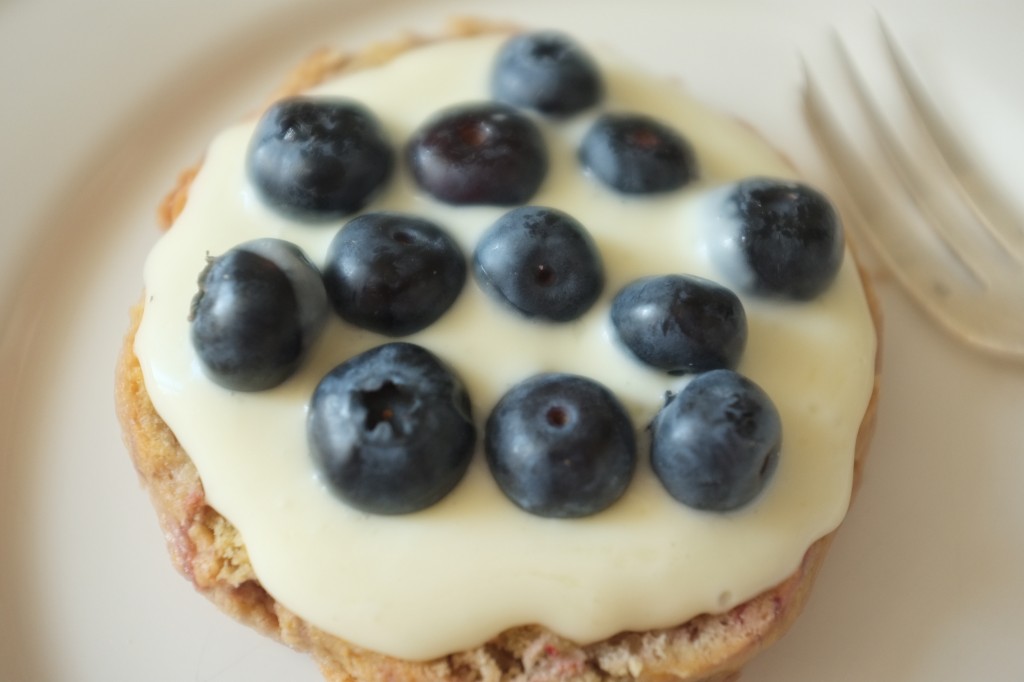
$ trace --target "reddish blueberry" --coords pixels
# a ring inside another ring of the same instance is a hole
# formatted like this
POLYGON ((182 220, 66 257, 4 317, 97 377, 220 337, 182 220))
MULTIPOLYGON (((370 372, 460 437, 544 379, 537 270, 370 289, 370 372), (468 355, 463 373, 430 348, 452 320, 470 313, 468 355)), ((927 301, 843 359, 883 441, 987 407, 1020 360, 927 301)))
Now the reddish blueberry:
POLYGON ((508 206, 526 202, 535 194, 546 176, 548 165, 547 149, 540 131, 530 118, 511 107, 501 104, 485 103, 464 105, 442 111, 416 131, 406 149, 406 157, 413 176, 419 186, 434 198, 446 203, 460 205, 478 204, 508 206))

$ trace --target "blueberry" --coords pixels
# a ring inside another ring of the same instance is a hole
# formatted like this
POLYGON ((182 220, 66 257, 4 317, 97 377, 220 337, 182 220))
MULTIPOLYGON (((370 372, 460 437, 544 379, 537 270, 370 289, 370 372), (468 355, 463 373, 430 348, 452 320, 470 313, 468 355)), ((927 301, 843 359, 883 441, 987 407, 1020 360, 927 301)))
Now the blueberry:
POLYGON ((844 257, 844 237, 841 222, 831 202, 820 192, 804 184, 766 178, 751 178, 739 182, 723 191, 725 196, 720 209, 724 222, 719 223, 725 228, 711 238, 711 255, 723 274, 739 288, 757 294, 809 301, 825 291, 836 277, 844 257))
POLYGON ((618 337, 635 356, 646 364, 673 374, 699 372, 721 368, 734 368, 738 363, 747 339, 747 327, 744 309, 739 299, 732 291, 709 280, 693 276, 669 275, 644 278, 628 284, 614 297, 611 308, 611 320, 618 337))
POLYGON ((578 318, 595 302, 603 287, 604 275, 600 256, 594 243, 582 225, 569 215, 555 209, 536 206, 525 206, 509 211, 487 230, 479 241, 474 253, 474 273, 482 289, 494 298, 512 307, 528 317, 537 317, 548 321, 563 322, 578 318))
POLYGON ((594 105, 602 98, 603 84, 597 67, 589 55, 569 37, 556 31, 542 31, 515 36, 507 41, 496 57, 491 76, 491 91, 495 99, 517 106, 529 108, 550 116, 566 116, 574 114, 594 105))
POLYGON ((395 342, 373 348, 338 365, 321 380, 313 395, 306 424, 312 457, 328 486, 342 501, 363 512, 391 515, 423 510, 444 498, 461 480, 471 460, 476 436, 469 398, 460 380, 434 354, 415 344, 395 342))
POLYGON ((698 375, 660 410, 652 424, 651 461, 655 473, 672 497, 687 505, 701 510, 728 511, 744 506, 758 496, 776 468, 781 445, 782 431, 780 416, 768 395, 751 380, 731 370, 721 369, 698 375))
POLYGON ((374 116, 360 104, 346 100, 331 100, 296 97, 277 102, 260 119, 249 147, 246 162, 249 178, 258 193, 268 204, 285 214, 305 218, 335 218, 360 210, 390 177, 394 163, 394 153, 374 116))
POLYGON ((579 150, 579 159, 584 168, 599 180, 613 189, 626 194, 647 194, 664 192, 678 189, 697 177, 698 169, 695 154, 687 141, 672 128, 652 118, 637 114, 604 114, 597 119, 585 135, 579 150))
POLYGON ((295 371, 325 323, 328 309, 327 300, 320 274, 298 247, 282 240, 267 238, 244 243, 211 260, 200 275, 199 291, 192 301, 191 320, 191 341, 203 368, 211 379, 225 388, 241 391, 259 391, 277 386, 295 371))
POLYGON ((394 336, 411 334, 431 324, 445 313, 458 297, 466 278, 466 261, 458 245, 444 230, 427 220, 396 213, 364 213, 345 225, 331 242, 324 267, 324 280, 330 300, 338 314, 347 321, 378 333, 394 336))
POLYGON ((479 204, 509 206, 526 202, 535 194, 546 176, 548 165, 547 150, 540 131, 528 117, 508 106, 488 103, 464 105, 442 111, 419 129, 408 144, 406 154, 412 174, 421 188, 440 201, 458 205, 479 204))
POLYGON ((503 396, 489 417, 485 429, 485 453, 494 478, 506 496, 522 509, 544 517, 575 518, 594 514, 608 507, 622 496, 630 481, 636 462, 636 444, 633 426, 623 407, 604 386, 583 377, 565 374, 541 374, 523 381, 503 396))

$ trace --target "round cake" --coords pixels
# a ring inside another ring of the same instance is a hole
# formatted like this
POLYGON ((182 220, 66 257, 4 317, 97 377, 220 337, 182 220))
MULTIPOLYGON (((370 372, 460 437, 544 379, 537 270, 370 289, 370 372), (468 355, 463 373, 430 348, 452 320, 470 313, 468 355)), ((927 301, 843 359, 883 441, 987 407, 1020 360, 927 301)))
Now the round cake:
POLYGON ((118 369, 115 395, 128 449, 159 514, 175 566, 232 617, 314 656, 328 680, 730 680, 751 656, 780 637, 802 608, 830 541, 848 509, 872 429, 877 385, 877 313, 833 206, 748 127, 697 104, 676 86, 564 34, 456 22, 441 40, 405 39, 351 55, 322 51, 310 57, 258 115, 221 133, 160 208, 166 231, 146 261, 144 298, 134 312, 118 369))

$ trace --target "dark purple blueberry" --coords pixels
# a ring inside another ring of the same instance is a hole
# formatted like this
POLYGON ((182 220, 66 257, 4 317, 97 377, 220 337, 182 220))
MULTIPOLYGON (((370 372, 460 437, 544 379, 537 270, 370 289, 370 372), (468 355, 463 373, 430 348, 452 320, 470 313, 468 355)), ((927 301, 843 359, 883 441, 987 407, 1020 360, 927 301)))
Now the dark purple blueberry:
POLYGON ((479 204, 509 206, 526 202, 535 194, 546 176, 548 165, 546 145, 538 128, 527 116, 506 105, 486 103, 464 105, 442 111, 419 129, 408 144, 406 154, 411 171, 418 185, 436 199, 450 204, 463 205, 479 204))
POLYGON ((190 340, 207 375, 216 383, 231 390, 256 391, 272 388, 287 379, 297 368, 325 323, 328 309, 326 296, 319 271, 295 245, 278 239, 266 238, 244 243, 209 261, 199 278, 199 291, 192 301, 190 340))
POLYGON ((506 42, 496 57, 491 76, 491 91, 496 100, 535 110, 543 114, 558 117, 569 116, 595 105, 603 96, 603 83, 597 66, 587 52, 567 35, 554 31, 542 31, 514 36, 506 42))
POLYGON ((457 376, 431 352, 414 344, 395 342, 373 348, 338 365, 321 380, 312 397, 306 428, 313 458, 327 485, 339 498, 356 509, 370 513, 392 515, 420 511, 438 502, 460 482, 471 460, 476 438, 469 397, 457 376))
POLYGON ((351 101, 296 97, 279 101, 268 109, 258 123, 248 150, 247 167, 249 179, 265 202, 284 214, 306 218, 334 218, 353 213, 364 207, 389 178, 394 164, 394 154, 375 117, 361 105, 351 101))
POLYGON ((652 423, 651 460, 655 473, 672 497, 688 506, 708 511, 729 511, 746 505, 759 495, 776 468, 782 440, 781 420, 776 408, 766 393, 752 381, 732 370, 720 369, 698 375, 678 394, 671 398, 658 414, 652 423))
POLYGON ((810 300, 825 291, 835 279, 844 258, 844 237, 840 218, 828 198, 818 191, 804 184, 767 178, 751 178, 736 183, 725 195, 720 232, 711 238, 711 254, 720 270, 737 288, 757 294, 803 300, 810 300))
POLYGON ((721 368, 735 368, 745 347, 747 332, 745 312, 739 299, 732 291, 709 280, 693 276, 669 275, 644 278, 630 283, 617 294, 612 303, 611 316, 614 328, 623 344, 639 359, 647 364, 672 374, 694 373, 721 368))
POLYGON ((402 336, 421 330, 440 318, 456 300, 466 279, 467 269, 465 258, 456 242, 443 229, 426 220, 398 213, 379 212, 362 214, 345 225, 331 242, 324 267, 324 281, 331 304, 342 318, 361 327, 389 336, 402 336))
POLYGON ((485 452, 494 478, 506 496, 522 509, 539 516, 561 518, 576 518, 594 514, 608 507, 621 497, 630 482, 636 463, 636 442, 633 426, 623 407, 605 387, 586 378, 565 374, 542 374, 523 381, 503 396, 489 417, 485 431, 485 452))
POLYGON ((695 155, 689 143, 677 132, 668 126, 647 116, 636 114, 604 114, 598 118, 585 135, 579 151, 579 159, 584 168, 600 181, 613 189, 626 194, 646 194, 666 192, 680 188, 698 176, 698 167, 695 155))
POLYGON ((510 210, 485 232, 474 251, 474 273, 482 289, 495 299, 510 306, 526 316, 557 322, 573 320, 590 308, 600 294, 604 283, 603 265, 596 246, 583 226, 571 216, 555 209, 536 206, 526 206, 510 210))

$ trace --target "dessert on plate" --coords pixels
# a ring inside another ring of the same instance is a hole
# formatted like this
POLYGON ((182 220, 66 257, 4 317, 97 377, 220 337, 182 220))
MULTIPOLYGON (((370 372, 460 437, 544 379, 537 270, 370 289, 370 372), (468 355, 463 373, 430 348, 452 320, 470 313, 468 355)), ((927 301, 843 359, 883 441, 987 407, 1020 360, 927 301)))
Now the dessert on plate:
POLYGON ((164 233, 146 261, 144 296, 134 310, 117 371, 116 399, 128 449, 158 513, 175 567, 228 615, 314 657, 328 680, 731 680, 750 657, 779 638, 799 612, 856 488, 875 417, 877 312, 828 198, 805 182, 751 128, 699 105, 678 88, 568 34, 462 22, 437 39, 407 38, 350 55, 321 50, 305 61, 261 112, 221 133, 160 207, 164 233))

